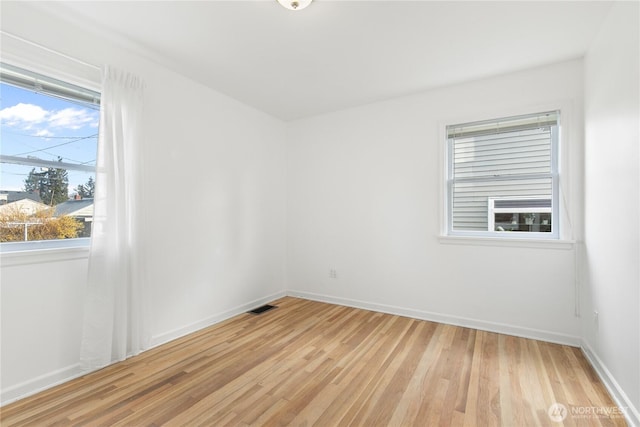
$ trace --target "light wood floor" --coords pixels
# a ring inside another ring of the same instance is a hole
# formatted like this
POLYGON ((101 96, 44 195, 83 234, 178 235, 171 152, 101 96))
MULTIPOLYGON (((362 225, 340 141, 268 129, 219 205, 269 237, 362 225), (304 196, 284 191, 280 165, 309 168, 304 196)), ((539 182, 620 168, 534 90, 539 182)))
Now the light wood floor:
POLYGON ((585 409, 572 413, 575 408, 612 408, 614 404, 591 367, 577 348, 287 297, 275 302, 278 308, 257 316, 245 314, 149 351, 135 357, 2 408, 1 426, 36 425, 140 426, 155 425, 189 426, 258 425, 334 426, 343 425, 386 426, 508 426, 563 425, 551 421, 547 409, 556 401, 568 408, 564 425, 626 425, 621 417, 604 418, 584 414, 585 409))

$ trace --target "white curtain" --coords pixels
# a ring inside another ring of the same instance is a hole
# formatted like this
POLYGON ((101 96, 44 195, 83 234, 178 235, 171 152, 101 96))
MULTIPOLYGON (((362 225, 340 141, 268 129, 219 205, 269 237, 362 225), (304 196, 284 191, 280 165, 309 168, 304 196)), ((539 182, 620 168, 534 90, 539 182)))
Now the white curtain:
POLYGON ((143 84, 136 76, 106 66, 102 72, 101 109, 94 200, 94 222, 92 232, 87 289, 85 297, 83 334, 81 346, 81 366, 87 370, 96 369, 136 354, 149 346, 149 320, 141 245, 142 221, 141 215, 140 190, 141 159, 140 155, 143 84))

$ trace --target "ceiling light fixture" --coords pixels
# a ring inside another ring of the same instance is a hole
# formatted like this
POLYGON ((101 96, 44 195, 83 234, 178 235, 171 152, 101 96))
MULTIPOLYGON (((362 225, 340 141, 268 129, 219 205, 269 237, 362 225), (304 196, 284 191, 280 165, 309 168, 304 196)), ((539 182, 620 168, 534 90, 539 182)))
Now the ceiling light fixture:
POLYGON ((301 10, 305 8, 310 4, 312 0, 277 0, 279 4, 288 9, 296 11, 301 10))

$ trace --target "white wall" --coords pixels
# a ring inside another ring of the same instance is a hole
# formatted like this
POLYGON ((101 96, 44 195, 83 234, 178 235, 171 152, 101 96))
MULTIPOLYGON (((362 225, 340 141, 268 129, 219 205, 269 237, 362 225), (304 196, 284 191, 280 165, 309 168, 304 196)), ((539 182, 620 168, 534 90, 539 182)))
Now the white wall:
POLYGON ((640 301, 640 181, 639 130, 640 126, 639 7, 638 2, 616 3, 585 58, 585 113, 586 137, 585 160, 585 282, 582 294, 583 317, 582 322, 584 346, 599 372, 614 390, 622 406, 628 406, 636 424, 640 425, 640 301), (598 314, 597 320, 593 314, 596 310, 598 314))
POLYGON ((86 250, 70 250, 56 258, 34 255, 27 257, 2 257, 0 314, 2 343, 0 372, 2 384, 2 400, 34 391, 78 372, 82 316, 83 286, 87 273, 86 250))
MULTIPOLYGON (((446 124, 562 108, 564 140, 562 171, 568 212, 574 225, 581 223, 578 212, 582 153, 582 61, 576 60, 546 67, 431 91, 294 122, 289 126, 288 157, 287 287, 293 294, 317 299, 579 345, 579 322, 575 315, 575 259, 572 245, 528 245, 524 247, 498 244, 473 245, 467 240, 440 239, 444 198, 443 161, 444 138, 442 128, 446 124), (337 278, 328 277, 331 269, 336 269, 337 278)), ((572 238, 573 231, 565 220, 564 238, 572 238)))
MULTIPOLYGON (((285 124, 131 53, 111 41, 43 12, 29 4, 10 2, 2 5, 2 26, 3 30, 93 64, 109 63, 138 75, 146 82, 143 153, 146 188, 141 201, 146 214, 146 257, 144 261, 152 288, 153 344, 164 342, 284 294, 285 146, 285 124)), ((83 289, 87 265, 86 252, 75 260, 37 258, 35 265, 27 259, 2 258, 2 366, 2 402, 7 401, 77 374, 83 289)), ((3 45, 3 57, 7 53, 8 43, 3 45)))

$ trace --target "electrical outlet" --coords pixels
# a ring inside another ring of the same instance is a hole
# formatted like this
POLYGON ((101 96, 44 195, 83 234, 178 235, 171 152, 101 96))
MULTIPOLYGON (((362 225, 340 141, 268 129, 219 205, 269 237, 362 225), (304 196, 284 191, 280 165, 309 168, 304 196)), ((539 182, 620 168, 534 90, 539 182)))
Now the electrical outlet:
POLYGON ((337 271, 334 269, 329 269, 329 277, 332 279, 337 279, 337 271))
POLYGON ((599 312, 596 310, 594 310, 593 314, 593 318, 595 323, 598 323, 599 319, 599 312))

